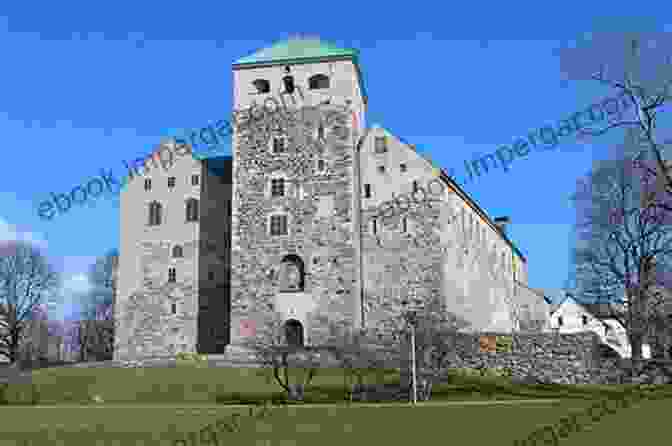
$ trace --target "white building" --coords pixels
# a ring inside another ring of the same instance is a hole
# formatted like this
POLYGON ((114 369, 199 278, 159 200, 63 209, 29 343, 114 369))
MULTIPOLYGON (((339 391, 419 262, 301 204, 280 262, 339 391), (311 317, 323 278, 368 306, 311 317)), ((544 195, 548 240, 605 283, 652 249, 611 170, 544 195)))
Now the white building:
MULTIPOLYGON (((553 305, 548 330, 555 331, 563 334, 587 331, 594 331, 600 338, 602 343, 610 347, 622 358, 629 358, 631 354, 631 349, 625 328, 614 318, 607 317, 598 305, 578 303, 571 295, 566 295, 564 299, 558 304, 553 305)), ((647 344, 642 345, 642 357, 648 360, 651 356, 651 347, 647 344)))

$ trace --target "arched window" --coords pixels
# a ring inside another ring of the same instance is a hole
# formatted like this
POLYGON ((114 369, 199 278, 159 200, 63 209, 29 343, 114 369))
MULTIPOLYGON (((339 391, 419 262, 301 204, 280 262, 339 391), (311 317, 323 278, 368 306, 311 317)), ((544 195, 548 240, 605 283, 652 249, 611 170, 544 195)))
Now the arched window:
POLYGON ((186 221, 198 221, 199 217, 198 200, 194 199, 195 198, 191 198, 186 201, 186 221))
POLYGON ((161 215, 162 207, 160 203, 156 202, 151 202, 149 205, 149 226, 161 225, 161 215))
POLYGON ((268 80, 262 79, 256 79, 256 80, 252 82, 252 83, 256 89, 259 94, 269 93, 270 91, 270 83, 268 80))
POLYGON ((298 321, 294 319, 289 319, 285 324, 285 335, 287 342, 288 346, 304 346, 303 332, 303 328, 302 324, 298 321))
POLYGON ((176 245, 173 247, 172 254, 173 258, 182 258, 183 256, 183 249, 180 245, 176 245))
POLYGON ((305 277, 304 264, 300 257, 294 254, 291 254, 286 256, 282 259, 280 268, 281 272, 281 292, 298 292, 304 290, 304 281, 305 277))
POLYGON ((330 85, 329 81, 329 77, 323 74, 317 74, 309 78, 309 89, 327 89, 330 85))

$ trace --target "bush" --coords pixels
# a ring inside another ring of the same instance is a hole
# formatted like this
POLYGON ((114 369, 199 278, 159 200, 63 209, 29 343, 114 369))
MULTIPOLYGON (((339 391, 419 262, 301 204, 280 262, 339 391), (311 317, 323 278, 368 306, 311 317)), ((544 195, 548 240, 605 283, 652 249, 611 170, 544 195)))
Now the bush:
POLYGON ((34 384, 26 385, 28 384, 12 384, 14 385, 4 384, 0 389, 0 404, 5 405, 37 405, 40 401, 40 395, 38 387, 34 384))
POLYGON ((175 357, 178 364, 183 365, 187 365, 199 367, 206 365, 207 357, 204 355, 199 355, 198 353, 180 352, 175 357))
POLYGON ((247 393, 235 392, 227 393, 223 392, 218 394, 214 397, 217 404, 237 404, 256 405, 263 404, 269 400, 274 403, 281 402, 285 402, 287 398, 284 393, 275 392, 273 393, 247 393))

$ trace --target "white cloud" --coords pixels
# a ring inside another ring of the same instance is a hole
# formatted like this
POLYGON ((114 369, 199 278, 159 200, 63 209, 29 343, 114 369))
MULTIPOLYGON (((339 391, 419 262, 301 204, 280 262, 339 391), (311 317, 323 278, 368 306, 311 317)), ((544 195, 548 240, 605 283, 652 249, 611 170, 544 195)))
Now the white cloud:
POLYGON ((25 230, 9 223, 0 217, 0 241, 24 241, 33 243, 40 248, 47 248, 47 241, 41 236, 33 232, 25 230))

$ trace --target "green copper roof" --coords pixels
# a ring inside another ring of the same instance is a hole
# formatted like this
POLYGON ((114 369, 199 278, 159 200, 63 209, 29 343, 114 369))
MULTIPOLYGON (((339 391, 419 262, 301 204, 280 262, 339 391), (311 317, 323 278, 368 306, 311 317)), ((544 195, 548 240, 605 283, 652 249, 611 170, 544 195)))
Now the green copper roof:
POLYGON ((277 43, 267 48, 262 49, 250 55, 237 60, 233 64, 233 69, 239 68, 299 63, 317 63, 331 60, 346 59, 351 59, 357 71, 360 88, 363 99, 367 103, 367 96, 364 84, 363 74, 359 66, 359 50, 350 48, 346 49, 338 47, 328 42, 315 38, 295 37, 277 43))
POLYGON ((358 55, 358 51, 354 49, 344 49, 316 38, 295 38, 279 42, 267 48, 262 49, 250 55, 237 60, 233 65, 262 64, 268 64, 302 60, 306 59, 310 60, 339 57, 351 57, 356 59, 358 55))

